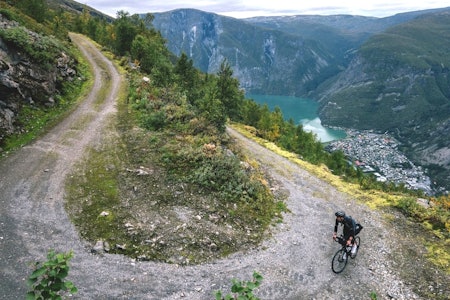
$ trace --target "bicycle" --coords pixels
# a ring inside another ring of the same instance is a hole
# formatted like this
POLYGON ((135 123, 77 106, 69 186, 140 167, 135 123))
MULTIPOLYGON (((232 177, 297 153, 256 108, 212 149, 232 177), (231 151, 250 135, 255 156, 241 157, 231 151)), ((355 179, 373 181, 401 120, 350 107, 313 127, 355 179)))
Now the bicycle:
POLYGON ((342 245, 341 249, 338 250, 333 257, 332 262, 332 268, 333 272, 337 274, 342 272, 345 268, 347 264, 348 260, 349 257, 353 259, 355 258, 358 252, 360 245, 360 238, 361 237, 357 236, 353 239, 353 241, 352 245, 348 246, 347 247, 346 242, 342 236, 336 238, 336 242, 340 243, 342 245), (357 247, 356 251, 354 255, 351 254, 351 250, 353 245, 356 241, 357 247))

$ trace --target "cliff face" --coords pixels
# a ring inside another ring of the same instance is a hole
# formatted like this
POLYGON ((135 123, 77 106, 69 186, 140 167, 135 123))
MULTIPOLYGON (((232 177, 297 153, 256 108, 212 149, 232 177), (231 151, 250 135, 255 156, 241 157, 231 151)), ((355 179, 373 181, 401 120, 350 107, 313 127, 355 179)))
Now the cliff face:
POLYGON ((324 79, 338 72, 336 57, 325 50, 323 46, 314 41, 280 31, 265 29, 254 25, 249 22, 195 10, 183 9, 155 15, 153 23, 155 28, 161 31, 162 35, 168 42, 167 46, 174 54, 179 55, 183 52, 193 60, 195 66, 204 72, 213 73, 218 71, 221 63, 225 58, 229 62, 242 87, 249 92, 256 93, 291 95, 305 94, 314 89, 320 78, 324 79))
MULTIPOLYGON (((63 82, 74 79, 76 75, 75 66, 76 61, 63 51, 55 51, 55 57, 48 63, 38 59, 25 50, 23 46, 19 42, 19 38, 13 38, 11 33, 20 33, 23 38, 29 40, 31 46, 34 46, 36 51, 40 51, 39 47, 41 45, 40 40, 46 38, 34 32, 28 30, 22 27, 16 22, 7 20, 0 14, 0 147, 6 136, 16 133, 20 133, 23 129, 17 118, 25 104, 37 107, 47 107, 55 105, 56 97, 63 82)), ((43 48, 41 51, 47 51, 43 48)))

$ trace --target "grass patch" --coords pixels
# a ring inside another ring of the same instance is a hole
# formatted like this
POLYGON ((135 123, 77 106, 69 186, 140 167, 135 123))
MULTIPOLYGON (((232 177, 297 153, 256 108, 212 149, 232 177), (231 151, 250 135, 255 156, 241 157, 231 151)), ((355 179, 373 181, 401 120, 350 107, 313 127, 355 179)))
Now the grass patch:
POLYGON ((446 271, 446 273, 450 274, 450 240, 445 240, 447 241, 441 241, 438 243, 427 242, 425 245, 428 252, 426 256, 433 264, 438 266, 442 269, 446 271))
POLYGON ((66 185, 67 192, 66 203, 66 209, 77 227, 82 237, 90 241, 107 240, 111 242, 124 243, 124 237, 120 230, 117 230, 117 224, 126 217, 126 213, 120 206, 120 196, 117 178, 121 167, 115 151, 115 145, 110 140, 103 149, 90 149, 87 155, 87 159, 83 161, 75 167, 75 172, 69 176, 66 185))

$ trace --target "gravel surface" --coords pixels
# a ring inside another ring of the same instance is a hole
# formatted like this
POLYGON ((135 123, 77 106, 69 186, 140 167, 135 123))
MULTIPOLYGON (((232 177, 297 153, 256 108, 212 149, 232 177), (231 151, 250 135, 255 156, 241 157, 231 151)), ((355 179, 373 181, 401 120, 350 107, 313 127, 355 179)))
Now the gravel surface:
MULTIPOLYGON (((398 240, 399 233, 391 228, 381 215, 354 201, 325 182, 318 179, 289 161, 247 139, 230 129, 229 133, 253 156, 265 167, 278 184, 278 191, 288 194, 286 202, 290 212, 284 215, 284 222, 272 228, 272 236, 256 248, 243 253, 237 253, 211 263, 183 267, 172 264, 136 261, 120 255, 95 255, 90 252, 92 246, 80 240, 64 209, 64 179, 75 162, 81 159, 85 148, 101 141, 102 132, 115 112, 115 100, 122 79, 111 63, 92 45, 80 36, 72 35, 73 39, 88 57, 94 68, 96 76, 93 90, 74 113, 44 137, 0 161, 0 299, 23 299, 27 289, 25 281, 30 273, 29 263, 38 260, 45 260, 48 249, 52 248, 58 251, 74 250, 69 279, 80 289, 73 299, 214 299, 214 291, 220 289, 226 293, 230 291, 231 279, 250 280, 254 270, 263 275, 263 283, 255 292, 262 299, 370 299, 370 292, 376 293, 379 299, 423 299, 413 292, 414 283, 402 280, 398 263, 393 259, 396 247, 390 242, 398 240), (331 271, 331 257, 340 246, 331 239, 334 223, 334 211, 342 209, 366 226, 360 234, 362 243, 358 256, 349 262, 345 271, 338 275, 331 271), (107 100, 100 109, 95 108, 94 102, 105 78, 112 81, 112 88, 107 100), (109 76, 102 76, 106 72, 109 76)), ((410 265, 418 263, 411 260, 410 265)))

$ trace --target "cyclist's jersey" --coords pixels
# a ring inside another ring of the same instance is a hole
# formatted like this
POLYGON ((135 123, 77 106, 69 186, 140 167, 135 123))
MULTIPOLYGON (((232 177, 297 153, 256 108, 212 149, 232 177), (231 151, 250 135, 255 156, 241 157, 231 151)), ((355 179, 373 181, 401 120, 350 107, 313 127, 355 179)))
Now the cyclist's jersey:
MULTIPOLYGON (((343 226, 344 226, 343 229, 344 238, 347 239, 351 236, 355 236, 356 227, 356 223, 354 219, 349 216, 345 216, 342 222, 343 226)), ((337 229, 340 222, 336 219, 334 230, 334 232, 337 232, 337 229)))

